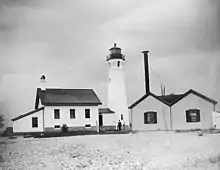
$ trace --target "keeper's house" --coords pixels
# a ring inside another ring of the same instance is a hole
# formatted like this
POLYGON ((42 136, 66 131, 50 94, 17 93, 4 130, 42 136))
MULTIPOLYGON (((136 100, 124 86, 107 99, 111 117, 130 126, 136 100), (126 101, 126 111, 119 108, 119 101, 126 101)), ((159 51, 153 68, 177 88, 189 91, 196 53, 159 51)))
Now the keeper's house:
POLYGON ((16 134, 16 132, 39 132, 59 130, 62 125, 65 124, 69 127, 69 130, 77 130, 75 131, 84 130, 96 130, 99 123, 99 105, 102 104, 95 92, 91 89, 45 89, 43 90, 38 87, 36 96, 35 109, 32 111, 12 119, 13 123, 13 130, 16 134))

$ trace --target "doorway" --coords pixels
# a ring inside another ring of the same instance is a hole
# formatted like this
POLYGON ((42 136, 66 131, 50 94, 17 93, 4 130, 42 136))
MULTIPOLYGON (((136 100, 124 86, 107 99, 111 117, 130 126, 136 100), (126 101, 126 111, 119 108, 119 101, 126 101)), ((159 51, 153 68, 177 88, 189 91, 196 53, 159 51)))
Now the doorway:
POLYGON ((99 126, 103 126, 103 115, 101 114, 99 114, 99 126))

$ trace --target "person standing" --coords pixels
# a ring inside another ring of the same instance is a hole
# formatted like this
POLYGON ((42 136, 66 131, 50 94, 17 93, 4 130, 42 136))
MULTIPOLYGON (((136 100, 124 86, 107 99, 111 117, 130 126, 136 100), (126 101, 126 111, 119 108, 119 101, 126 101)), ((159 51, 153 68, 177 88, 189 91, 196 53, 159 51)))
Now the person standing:
POLYGON ((119 119, 118 126, 118 130, 121 131, 121 127, 122 125, 119 119))

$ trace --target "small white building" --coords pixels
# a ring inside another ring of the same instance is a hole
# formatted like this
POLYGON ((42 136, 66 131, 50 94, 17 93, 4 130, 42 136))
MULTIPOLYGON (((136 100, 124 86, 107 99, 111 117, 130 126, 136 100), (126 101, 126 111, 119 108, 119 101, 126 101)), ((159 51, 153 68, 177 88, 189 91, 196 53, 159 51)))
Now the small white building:
POLYGON ((129 106, 131 117, 132 130, 183 130, 206 129, 210 129, 214 127, 213 120, 213 113, 215 109, 217 102, 191 89, 190 90, 182 94, 175 95, 175 94, 161 96, 157 96, 150 92, 135 102, 130 106, 129 106))
POLYGON ((98 122, 99 114, 99 105, 102 104, 95 92, 91 89, 47 89, 43 90, 39 88, 37 90, 35 106, 35 110, 19 116, 13 119, 12 118, 13 124, 13 132, 41 132, 59 130, 64 123, 68 126, 70 131, 89 130, 97 130, 98 125, 99 121, 98 122))
POLYGON ((130 122, 132 126, 132 130, 185 130, 206 129, 210 129, 214 127, 213 120, 213 112, 215 112, 216 101, 206 96, 191 89, 186 92, 182 94, 173 94, 167 95, 163 92, 161 96, 158 96, 150 92, 149 73, 148 59, 148 55, 149 51, 143 51, 144 55, 145 75, 145 82, 146 94, 131 105, 129 106, 130 118, 130 122))
POLYGON ((108 108, 99 108, 99 124, 100 130, 113 130, 115 129, 115 125, 117 122, 117 116, 114 111, 113 111, 108 108))

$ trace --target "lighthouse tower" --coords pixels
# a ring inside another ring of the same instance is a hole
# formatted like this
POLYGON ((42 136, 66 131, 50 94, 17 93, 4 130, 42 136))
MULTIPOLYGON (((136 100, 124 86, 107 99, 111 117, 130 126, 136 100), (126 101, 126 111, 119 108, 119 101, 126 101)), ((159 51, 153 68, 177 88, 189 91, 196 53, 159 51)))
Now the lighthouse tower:
POLYGON ((110 52, 106 59, 107 59, 109 70, 108 90, 108 107, 115 112, 115 119, 116 127, 119 120, 123 123, 121 124, 129 125, 128 110, 127 102, 126 89, 124 77, 124 71, 123 69, 125 61, 125 57, 121 52, 121 48, 117 47, 115 43, 113 47, 109 50, 110 52))

